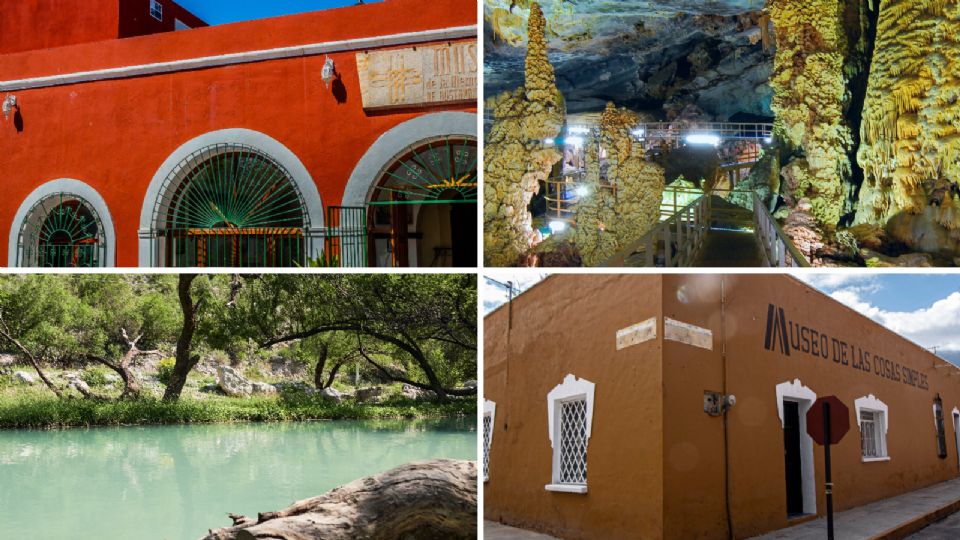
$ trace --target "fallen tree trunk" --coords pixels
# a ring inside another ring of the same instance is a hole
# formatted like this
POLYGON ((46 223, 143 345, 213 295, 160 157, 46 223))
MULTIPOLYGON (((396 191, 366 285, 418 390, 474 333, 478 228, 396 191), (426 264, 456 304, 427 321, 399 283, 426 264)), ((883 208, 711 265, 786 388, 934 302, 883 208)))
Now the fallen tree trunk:
POLYGON ((246 540, 251 539, 298 540, 314 538, 328 540, 393 540, 400 539, 431 540, 476 538, 477 522, 477 475, 475 461, 435 460, 407 464, 381 474, 357 480, 319 496, 297 502, 285 509, 275 512, 260 513, 257 519, 241 516, 229 515, 234 521, 234 526, 211 530, 203 540, 246 540))

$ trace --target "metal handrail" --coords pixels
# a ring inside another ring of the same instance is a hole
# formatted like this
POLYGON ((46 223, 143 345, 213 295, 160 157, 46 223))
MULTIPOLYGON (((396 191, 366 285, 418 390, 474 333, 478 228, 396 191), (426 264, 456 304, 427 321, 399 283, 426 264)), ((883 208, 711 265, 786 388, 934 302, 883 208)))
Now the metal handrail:
POLYGON ((756 233, 763 260, 766 266, 779 268, 790 267, 810 267, 810 264, 784 232, 766 207, 758 194, 754 191, 753 200, 756 233))
POLYGON ((642 237, 604 262, 601 266, 608 267, 669 267, 690 266, 702 247, 709 223, 710 209, 710 196, 702 196, 669 218, 658 223, 642 237), (663 256, 658 260, 657 253, 662 240, 663 246, 663 256), (642 253, 642 257, 635 256, 642 253))

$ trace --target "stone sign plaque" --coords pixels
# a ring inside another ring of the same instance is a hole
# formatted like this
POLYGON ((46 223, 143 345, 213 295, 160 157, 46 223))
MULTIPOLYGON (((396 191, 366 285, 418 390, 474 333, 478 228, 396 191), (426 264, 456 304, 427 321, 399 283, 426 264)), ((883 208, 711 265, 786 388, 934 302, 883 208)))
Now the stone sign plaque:
POLYGON ((477 41, 464 41, 438 45, 425 45, 400 49, 371 51, 357 53, 356 57, 364 109, 396 108, 462 102, 475 102, 477 95, 477 41))

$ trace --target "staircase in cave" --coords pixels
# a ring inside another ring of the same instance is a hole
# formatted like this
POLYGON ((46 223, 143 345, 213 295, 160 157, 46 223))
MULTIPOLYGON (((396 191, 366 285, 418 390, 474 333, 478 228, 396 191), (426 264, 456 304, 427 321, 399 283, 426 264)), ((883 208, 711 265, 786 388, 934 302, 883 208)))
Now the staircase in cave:
POLYGON ((697 200, 663 219, 648 233, 606 261, 602 266, 613 267, 782 267, 810 266, 783 232, 755 193, 751 193, 754 211, 747 209, 715 194, 701 196, 697 200))

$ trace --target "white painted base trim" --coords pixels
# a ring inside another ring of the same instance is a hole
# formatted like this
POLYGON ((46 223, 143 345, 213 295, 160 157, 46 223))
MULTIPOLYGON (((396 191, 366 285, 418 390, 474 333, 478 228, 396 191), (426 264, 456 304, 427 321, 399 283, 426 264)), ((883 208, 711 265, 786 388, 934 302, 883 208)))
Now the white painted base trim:
POLYGON ((545 484, 545 490, 555 492, 559 492, 579 494, 587 494, 587 485, 561 484, 545 484))
POLYGON ((890 456, 885 456, 887 457, 864 458, 862 458, 862 462, 866 463, 873 462, 879 462, 890 461, 890 456))

